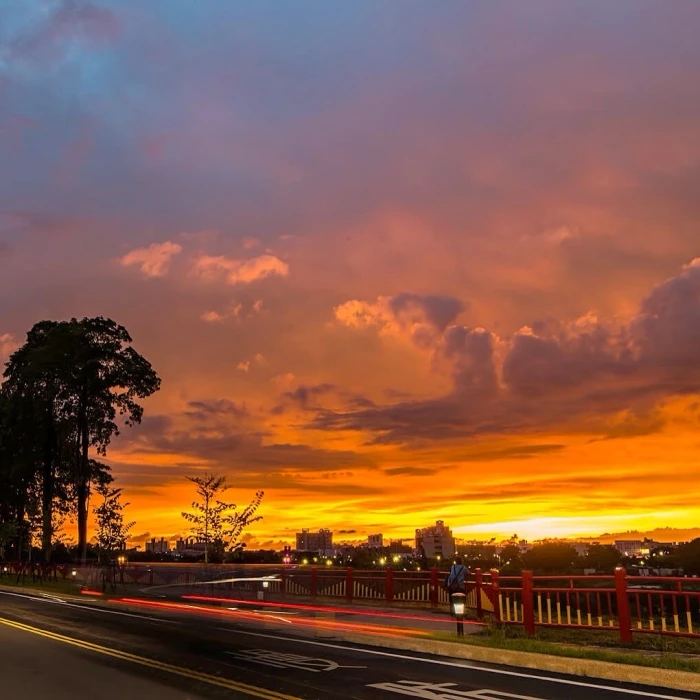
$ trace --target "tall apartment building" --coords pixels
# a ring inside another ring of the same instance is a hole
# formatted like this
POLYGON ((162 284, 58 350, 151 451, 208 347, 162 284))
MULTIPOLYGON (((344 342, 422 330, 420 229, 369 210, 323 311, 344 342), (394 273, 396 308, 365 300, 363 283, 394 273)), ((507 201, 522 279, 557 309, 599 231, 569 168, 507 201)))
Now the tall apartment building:
POLYGON ((168 541, 161 537, 158 541, 155 537, 145 544, 145 551, 153 553, 159 553, 161 554, 170 552, 170 545, 168 541))
POLYGON ((449 527, 445 526, 444 521, 438 520, 435 526, 420 529, 416 529, 415 542, 415 548, 417 556, 424 553, 427 558, 433 559, 439 556, 443 558, 452 558, 455 553, 455 540, 449 527))
POLYGON ((367 541, 368 547, 373 548, 383 548, 383 534, 376 534, 374 535, 368 535, 367 541))
POLYGON ((296 551, 311 552, 316 552, 323 556, 332 556, 333 552, 332 531, 328 529, 321 529, 317 532, 311 532, 307 529, 303 529, 301 533, 296 533, 296 551))

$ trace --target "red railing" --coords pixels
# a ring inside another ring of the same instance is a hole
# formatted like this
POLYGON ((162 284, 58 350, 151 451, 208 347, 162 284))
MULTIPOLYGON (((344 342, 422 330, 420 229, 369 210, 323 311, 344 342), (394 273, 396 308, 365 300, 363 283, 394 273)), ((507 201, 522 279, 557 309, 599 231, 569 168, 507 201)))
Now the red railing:
POLYGON ((600 631, 616 631, 623 643, 631 643, 635 632, 695 637, 700 637, 700 579, 684 577, 647 577, 629 576, 620 567, 613 576, 533 576, 531 572, 523 572, 522 577, 501 577, 497 598, 496 618, 506 624, 522 624, 528 634, 534 634, 537 627, 582 628, 600 631))
MULTIPOLYGON (((537 628, 574 628, 601 631, 616 631, 623 642, 630 643, 635 632, 700 637, 700 578, 628 576, 622 568, 612 576, 590 576, 568 575, 535 576, 527 570, 519 576, 500 576, 498 571, 481 572, 478 568, 466 583, 467 604, 479 619, 488 615, 501 624, 522 625, 527 634, 535 634, 537 628)), ((116 573, 116 583, 146 587, 183 587, 202 594, 236 596, 254 596, 264 589, 271 598, 301 597, 342 600, 347 603, 378 602, 436 607, 449 604, 449 595, 442 584, 445 573, 434 569, 427 571, 406 571, 391 568, 368 571, 321 566, 237 565, 202 565, 159 563, 118 566, 116 573)), ((103 580, 104 568, 4 563, 0 567, 0 579, 24 575, 34 580, 73 580, 84 586, 97 587, 103 580)))

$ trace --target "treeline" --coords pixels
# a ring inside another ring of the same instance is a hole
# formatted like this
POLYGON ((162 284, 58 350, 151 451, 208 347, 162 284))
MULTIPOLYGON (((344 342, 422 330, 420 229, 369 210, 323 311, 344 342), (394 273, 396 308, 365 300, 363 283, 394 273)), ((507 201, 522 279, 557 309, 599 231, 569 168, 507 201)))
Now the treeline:
MULTIPOLYGON (((92 456, 105 457, 110 442, 123 425, 130 426, 142 421, 143 409, 139 402, 160 389, 160 379, 148 361, 131 347, 132 339, 126 329, 109 318, 97 317, 60 321, 41 321, 31 328, 23 345, 13 353, 6 364, 0 389, 0 558, 8 553, 20 560, 36 541, 40 542, 43 559, 50 562, 57 535, 67 517, 77 522, 78 550, 82 559, 86 559, 90 491, 97 489, 101 498, 96 513, 100 522, 99 508, 107 509, 112 522, 118 490, 108 487, 112 479, 108 466, 92 456)), ((101 525, 100 534, 104 537, 105 528, 101 525)))
POLYGON ((475 545, 467 546, 464 552, 465 563, 473 569, 478 567, 486 570, 497 567, 503 575, 517 575, 523 570, 529 570, 539 574, 552 574, 575 573, 589 568, 601 574, 611 574, 618 565, 627 568, 636 567, 652 569, 679 569, 690 575, 700 575, 700 538, 679 546, 669 552, 659 549, 641 557, 624 557, 614 546, 595 543, 589 545, 582 555, 571 544, 564 542, 548 542, 537 545, 523 553, 517 543, 513 542, 504 547, 497 556, 495 547, 487 545, 475 545))

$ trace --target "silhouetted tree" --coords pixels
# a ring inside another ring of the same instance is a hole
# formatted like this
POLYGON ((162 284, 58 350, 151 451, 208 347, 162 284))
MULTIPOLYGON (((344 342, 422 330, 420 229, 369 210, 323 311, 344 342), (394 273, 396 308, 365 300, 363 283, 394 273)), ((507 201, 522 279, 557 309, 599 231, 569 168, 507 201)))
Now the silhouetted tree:
POLYGON ((72 406, 76 422, 78 456, 75 474, 78 528, 78 544, 83 560, 86 554, 87 536, 88 503, 93 472, 89 455, 89 447, 94 447, 98 454, 104 455, 113 436, 119 435, 119 427, 116 420, 118 414, 128 427, 141 422, 143 409, 137 400, 146 398, 160 389, 160 379, 148 361, 131 347, 132 339, 127 330, 110 319, 95 317, 69 321, 76 340, 76 352, 74 368, 65 398, 72 406))
POLYGON ((521 572, 523 567, 523 560, 520 548, 517 544, 512 543, 505 546, 501 552, 500 557, 500 569, 503 574, 516 574, 521 572))
POLYGON ((125 523, 123 511, 130 504, 121 502, 122 488, 111 488, 108 482, 103 481, 96 487, 95 491, 102 499, 100 504, 93 509, 97 523, 97 533, 98 561, 102 553, 107 554, 107 562, 109 562, 113 553, 124 550, 130 529, 134 526, 134 522, 125 523))
POLYGON ((676 550, 671 556, 676 565, 684 570, 684 573, 692 576, 696 575, 700 575, 700 537, 691 541, 678 546, 676 550))
POLYGON ((522 556, 524 568, 532 570, 537 573, 552 574, 568 573, 579 564, 579 558, 575 548, 566 542, 549 542, 542 544, 536 545, 522 556))
POLYGON ((229 488, 226 482, 226 477, 212 474, 205 474, 200 477, 185 477, 196 486, 196 492, 202 501, 193 501, 191 506, 194 512, 182 512, 182 517, 192 524, 191 532, 199 541, 204 543, 205 563, 209 562, 210 550, 214 550, 217 559, 222 558, 225 551, 235 551, 241 548, 238 539, 244 528, 263 517, 254 515, 262 500, 263 492, 259 490, 249 505, 240 512, 235 511, 236 504, 223 502, 217 498, 229 488))
POLYGON ((584 562, 586 566, 594 569, 598 572, 605 574, 613 573, 616 567, 620 566, 623 559, 622 555, 613 545, 603 545, 595 543, 588 546, 584 562))

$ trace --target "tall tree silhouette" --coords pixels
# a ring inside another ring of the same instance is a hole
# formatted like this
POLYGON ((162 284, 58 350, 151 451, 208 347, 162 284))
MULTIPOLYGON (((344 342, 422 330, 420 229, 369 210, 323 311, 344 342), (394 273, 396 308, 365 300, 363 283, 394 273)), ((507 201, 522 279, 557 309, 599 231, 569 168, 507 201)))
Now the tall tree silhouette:
POLYGON ((68 456, 66 448, 72 428, 61 402, 72 360, 73 339, 65 324, 43 321, 35 325, 28 334, 26 343, 11 356, 4 374, 6 380, 2 387, 2 393, 10 414, 9 421, 14 440, 12 447, 15 473, 23 471, 27 481, 21 487, 34 497, 25 502, 34 505, 31 515, 34 531, 41 529, 41 542, 45 560, 50 558, 54 525, 54 507, 58 495, 64 492, 68 472, 67 463, 68 456))
POLYGON ((127 330, 110 319, 96 317, 70 321, 71 329, 77 340, 76 359, 66 398, 73 406, 77 429, 77 455, 75 476, 78 528, 78 543, 82 559, 86 558, 87 546, 88 501, 93 473, 89 453, 92 446, 99 455, 104 455, 112 438, 120 433, 116 420, 118 414, 128 427, 141 422, 143 409, 138 400, 150 396, 160 388, 160 379, 148 361, 131 347, 132 339, 127 330))
MULTIPOLYGON (((5 402, 11 406, 12 432, 15 438, 11 460, 17 465, 41 464, 41 469, 32 473, 28 466, 29 483, 41 483, 42 494, 43 542, 46 557, 51 545, 53 504, 57 493, 57 473, 68 470, 78 523, 78 541, 80 556, 85 559, 87 551, 88 506, 91 482, 104 469, 89 456, 91 448, 99 455, 105 455, 112 437, 119 434, 118 416, 128 427, 141 421, 143 409, 139 402, 159 389, 160 379, 147 360, 130 346, 132 340, 126 329, 109 318, 97 317, 60 322, 42 321, 29 330, 25 344, 11 356, 4 374, 6 381, 1 389, 5 402)), ((25 522, 26 503, 18 495, 17 522, 25 522)))

